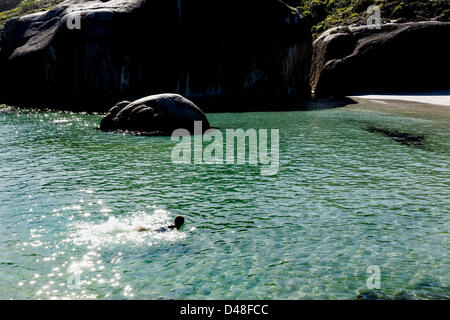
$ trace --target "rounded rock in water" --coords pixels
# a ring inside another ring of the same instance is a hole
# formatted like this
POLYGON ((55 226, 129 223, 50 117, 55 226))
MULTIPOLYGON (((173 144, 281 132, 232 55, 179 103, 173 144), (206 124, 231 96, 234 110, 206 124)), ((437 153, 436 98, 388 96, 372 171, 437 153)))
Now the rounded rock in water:
POLYGON ((109 110, 105 117, 101 120, 99 129, 103 131, 128 131, 150 135, 169 135, 175 130, 180 128, 189 130, 190 132, 194 132, 194 122, 198 121, 202 122, 202 127, 204 131, 211 127, 205 114, 192 102, 178 94, 162 94, 149 96, 132 102, 124 101, 117 104, 109 110))

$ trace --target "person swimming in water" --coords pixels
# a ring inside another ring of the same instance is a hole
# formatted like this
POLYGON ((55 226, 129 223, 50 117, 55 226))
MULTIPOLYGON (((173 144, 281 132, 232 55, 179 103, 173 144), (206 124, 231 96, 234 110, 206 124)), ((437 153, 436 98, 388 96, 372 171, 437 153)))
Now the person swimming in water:
POLYGON ((184 218, 183 216, 176 216, 175 221, 174 219, 174 224, 166 227, 162 227, 159 229, 154 230, 143 227, 139 227, 138 230, 138 232, 150 231, 161 232, 166 232, 170 230, 175 230, 173 229, 179 230, 184 224, 185 219, 184 218))

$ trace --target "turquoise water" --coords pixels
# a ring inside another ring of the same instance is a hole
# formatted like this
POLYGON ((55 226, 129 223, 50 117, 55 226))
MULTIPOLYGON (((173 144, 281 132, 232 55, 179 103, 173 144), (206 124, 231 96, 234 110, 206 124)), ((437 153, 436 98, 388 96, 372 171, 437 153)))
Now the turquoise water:
POLYGON ((392 297, 401 292, 409 298, 450 298, 449 238, 450 196, 450 111, 430 117, 424 113, 392 112, 361 104, 338 109, 297 112, 276 112, 208 115, 212 124, 221 128, 280 128, 280 172, 274 176, 261 176, 258 167, 247 165, 172 165, 170 154, 175 143, 166 137, 144 137, 93 131, 102 116, 96 115, 2 109, 0 115, 0 299, 101 298, 106 299, 351 299, 366 291, 367 267, 377 265, 381 272, 381 294, 392 297), (388 137, 363 130, 366 125, 424 135, 425 139, 422 146, 405 146, 388 137), (137 226, 157 227, 170 223, 177 214, 184 214, 187 223, 181 232, 155 233, 137 233, 137 226))

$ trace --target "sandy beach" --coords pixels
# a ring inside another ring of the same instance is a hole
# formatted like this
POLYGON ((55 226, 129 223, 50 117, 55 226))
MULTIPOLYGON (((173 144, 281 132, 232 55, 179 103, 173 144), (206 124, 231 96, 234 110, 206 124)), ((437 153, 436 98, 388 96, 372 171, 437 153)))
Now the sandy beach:
POLYGON ((415 102, 419 103, 436 105, 445 106, 450 106, 450 91, 432 91, 434 92, 412 93, 384 94, 372 95, 365 95, 351 96, 350 98, 358 99, 371 100, 379 100, 384 101, 388 100, 401 101, 415 102))

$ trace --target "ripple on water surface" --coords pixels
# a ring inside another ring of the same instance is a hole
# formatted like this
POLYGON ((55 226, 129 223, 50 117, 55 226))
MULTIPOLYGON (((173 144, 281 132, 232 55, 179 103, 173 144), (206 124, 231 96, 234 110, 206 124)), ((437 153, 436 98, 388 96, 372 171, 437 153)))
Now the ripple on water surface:
POLYGON ((101 116, 95 115, 3 109, 0 116, 0 276, 2 280, 0 298, 74 298, 197 299, 206 298, 255 299, 378 298, 449 298, 449 221, 450 115, 442 111, 438 114, 400 109, 394 112, 363 103, 346 108, 305 112, 221 114, 209 115, 211 122, 221 128, 280 128, 280 172, 274 176, 261 176, 258 167, 243 165, 173 165, 169 157, 175 143, 164 137, 139 137, 94 131, 101 116), (388 136, 365 130, 369 126, 423 137, 423 147, 403 145, 388 136), (177 214, 186 216, 186 227, 180 232, 136 232, 140 226, 156 229, 171 223, 177 214), (366 289, 367 267, 375 264, 381 268, 382 291, 373 292, 366 289))

